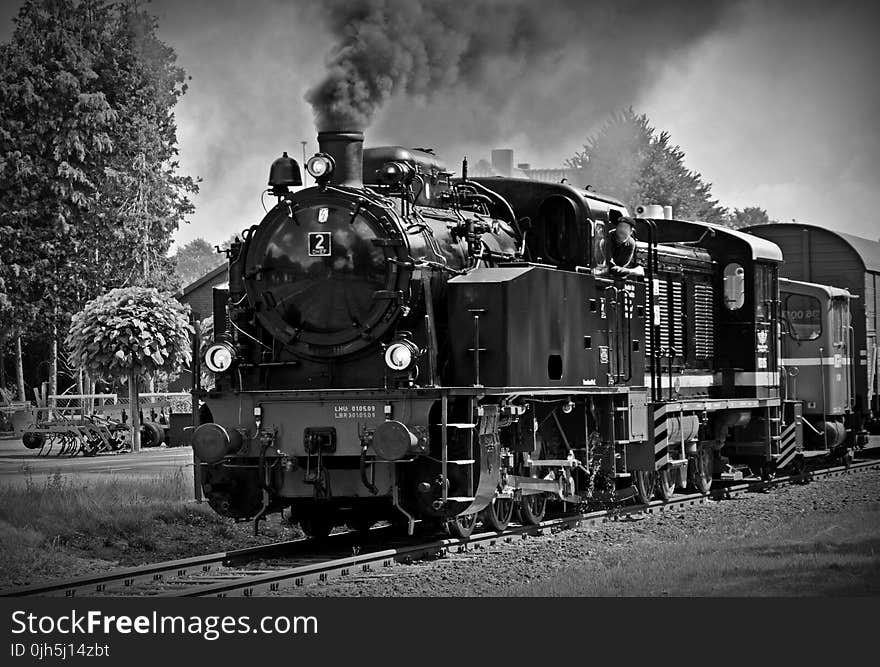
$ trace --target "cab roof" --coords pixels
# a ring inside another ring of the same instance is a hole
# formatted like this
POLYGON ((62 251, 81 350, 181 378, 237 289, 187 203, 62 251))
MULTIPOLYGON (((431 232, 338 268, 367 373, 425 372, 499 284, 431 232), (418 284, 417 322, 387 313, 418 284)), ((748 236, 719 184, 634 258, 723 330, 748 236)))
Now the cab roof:
POLYGON ((822 284, 793 280, 786 278, 779 278, 780 291, 784 291, 786 287, 794 288, 792 291, 796 293, 820 293, 825 295, 830 298, 859 298, 854 296, 846 289, 822 284))

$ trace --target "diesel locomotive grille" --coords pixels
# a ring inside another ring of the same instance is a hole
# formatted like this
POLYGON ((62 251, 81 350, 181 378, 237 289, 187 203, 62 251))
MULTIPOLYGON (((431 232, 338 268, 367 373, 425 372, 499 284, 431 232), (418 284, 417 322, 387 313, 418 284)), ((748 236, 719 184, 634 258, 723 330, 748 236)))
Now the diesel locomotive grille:
POLYGON ((709 359, 714 356, 714 310, 713 306, 714 290, 710 284, 698 283, 694 287, 695 336, 694 335, 695 354, 697 358, 709 359))

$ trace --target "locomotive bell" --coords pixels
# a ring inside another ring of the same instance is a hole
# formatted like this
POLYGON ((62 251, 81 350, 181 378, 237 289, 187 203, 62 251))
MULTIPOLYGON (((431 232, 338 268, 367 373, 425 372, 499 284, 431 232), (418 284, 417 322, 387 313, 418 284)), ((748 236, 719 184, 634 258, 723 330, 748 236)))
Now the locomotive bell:
POLYGON ((288 188, 292 186, 302 186, 302 181, 300 168, 296 160, 289 157, 285 150, 282 156, 275 160, 270 167, 269 179, 268 184, 272 189, 272 194, 276 196, 282 196, 288 193, 288 188))

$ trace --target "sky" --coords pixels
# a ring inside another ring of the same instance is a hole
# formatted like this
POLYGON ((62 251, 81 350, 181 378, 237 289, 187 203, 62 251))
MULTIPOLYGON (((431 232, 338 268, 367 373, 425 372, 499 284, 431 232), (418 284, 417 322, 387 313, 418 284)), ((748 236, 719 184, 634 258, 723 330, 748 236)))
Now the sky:
MULTIPOLYGON (((875 70, 880 60, 876 28, 880 14, 871 2, 758 1, 686 3, 624 0, 571 3, 511 1, 497 17, 479 2, 462 4, 475 14, 441 32, 428 32, 434 9, 427 4, 409 14, 415 34, 399 41, 418 51, 433 38, 458 68, 426 93, 411 72, 394 71, 404 82, 381 101, 365 131, 367 145, 394 144, 435 147, 454 170, 465 154, 472 161, 488 157, 491 148, 513 148, 516 160, 537 167, 559 167, 614 110, 630 105, 684 150, 687 164, 712 184, 712 193, 726 207, 761 206, 773 219, 813 223, 876 239, 880 237, 880 86, 875 70), (461 41, 463 52, 446 47, 461 41)), ((284 151, 301 161, 304 140, 308 156, 316 151, 314 114, 304 95, 324 78, 349 16, 350 3, 268 0, 153 0, 146 7, 159 18, 160 37, 174 48, 191 81, 176 113, 183 172, 202 179, 195 212, 177 234, 178 244, 200 236, 216 244, 259 221, 270 163, 284 151)), ((19 2, 0 4, 0 40, 8 41, 19 2)))

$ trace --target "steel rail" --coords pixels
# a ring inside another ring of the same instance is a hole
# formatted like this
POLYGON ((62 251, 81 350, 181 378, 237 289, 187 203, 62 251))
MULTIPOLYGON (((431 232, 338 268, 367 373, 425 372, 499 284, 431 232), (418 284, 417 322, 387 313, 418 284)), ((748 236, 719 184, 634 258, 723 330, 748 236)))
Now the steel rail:
MULTIPOLYGON (((0 591, 0 597, 60 596, 73 597, 78 593, 104 594, 120 586, 129 589, 139 583, 167 583, 186 587, 158 592, 158 597, 254 596, 264 592, 278 592, 285 581, 297 586, 326 581, 335 576, 346 576, 355 571, 368 572, 377 567, 388 567, 398 562, 409 562, 423 557, 490 546, 499 542, 556 532, 567 528, 594 525, 617 520, 622 517, 663 512, 673 508, 702 504, 711 499, 719 500, 787 484, 843 475, 861 470, 880 469, 880 461, 859 461, 847 466, 839 466, 765 480, 754 480, 714 489, 707 495, 699 493, 678 495, 668 501, 656 500, 650 503, 618 507, 550 519, 535 525, 514 526, 502 532, 486 532, 474 534, 469 538, 434 539, 423 543, 380 550, 313 563, 236 577, 225 571, 222 576, 232 576, 229 580, 204 584, 195 579, 179 583, 168 578, 209 572, 231 563, 252 561, 256 559, 288 556, 291 550, 319 546, 314 540, 302 538, 246 548, 114 570, 104 574, 90 575, 0 591)), ((323 548, 352 538, 352 532, 334 534, 320 543, 323 548)))
MULTIPOLYGON (((167 581, 167 576, 180 577, 200 572, 204 573, 230 563, 251 561, 258 558, 269 558, 289 555, 291 550, 304 549, 319 546, 315 540, 304 537, 245 548, 112 570, 104 574, 88 575, 67 579, 57 580, 42 584, 0 590, 0 597, 26 597, 35 596, 52 597, 56 596, 73 597, 79 592, 102 594, 115 587, 132 587, 140 583, 167 581)), ((351 538, 351 531, 332 535, 321 542, 321 546, 325 548, 337 541, 342 542, 351 538)))
POLYGON ((804 482, 825 477, 839 476, 866 469, 880 469, 880 461, 867 461, 807 472, 802 474, 748 482, 711 491, 707 494, 687 494, 678 496, 668 501, 657 500, 650 503, 609 509, 551 519, 532 526, 515 526, 504 531, 479 533, 467 538, 453 538, 434 540, 421 544, 372 552, 334 560, 257 574, 192 588, 164 592, 162 597, 227 597, 232 595, 253 597, 265 592, 279 592, 283 582, 291 582, 297 586, 326 581, 335 576, 346 576, 355 571, 369 572, 375 567, 389 567, 398 562, 408 562, 416 559, 453 551, 462 553, 470 549, 491 546, 501 541, 510 542, 516 537, 524 539, 529 536, 555 532, 568 528, 605 523, 627 515, 650 514, 666 511, 671 508, 702 504, 711 499, 728 499, 745 493, 788 484, 804 482))

